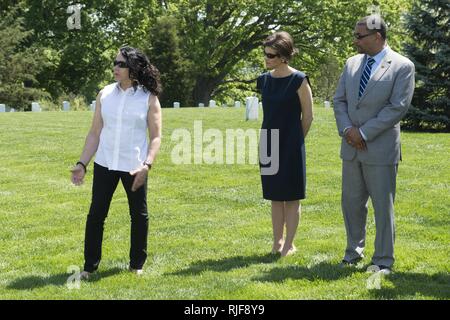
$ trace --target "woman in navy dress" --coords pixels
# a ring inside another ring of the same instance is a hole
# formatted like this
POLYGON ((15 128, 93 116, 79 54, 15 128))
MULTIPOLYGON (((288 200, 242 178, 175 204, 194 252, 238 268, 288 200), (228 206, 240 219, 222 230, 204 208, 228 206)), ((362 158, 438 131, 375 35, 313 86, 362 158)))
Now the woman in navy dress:
POLYGON ((278 32, 269 36, 263 43, 266 67, 270 71, 261 75, 257 81, 257 87, 261 94, 264 114, 261 133, 260 148, 260 161, 263 198, 271 201, 273 233, 274 240, 272 253, 284 256, 294 253, 296 249, 293 243, 299 222, 300 210, 300 200, 305 198, 306 174, 304 141, 313 120, 312 105, 312 94, 307 75, 289 66, 289 62, 296 52, 292 38, 287 32, 278 32), (286 236, 283 240, 284 227, 286 227, 286 236))

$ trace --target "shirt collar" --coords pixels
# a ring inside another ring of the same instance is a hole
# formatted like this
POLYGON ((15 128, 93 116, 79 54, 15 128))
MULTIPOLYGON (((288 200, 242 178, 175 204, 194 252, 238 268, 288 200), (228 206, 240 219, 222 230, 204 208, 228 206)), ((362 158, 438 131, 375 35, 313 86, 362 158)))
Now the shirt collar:
POLYGON ((137 86, 136 89, 136 91, 133 86, 129 88, 128 88, 125 90, 122 89, 119 82, 116 82, 116 86, 117 90, 121 93, 127 93, 129 95, 135 94, 137 90, 141 89, 140 88, 140 86, 137 86))
MULTIPOLYGON (((377 54, 376 55, 371 57, 372 58, 374 59, 376 64, 379 64, 381 61, 385 56, 388 52, 390 48, 386 45, 383 50, 382 50, 377 54)), ((370 57, 368 54, 367 56, 370 57)))

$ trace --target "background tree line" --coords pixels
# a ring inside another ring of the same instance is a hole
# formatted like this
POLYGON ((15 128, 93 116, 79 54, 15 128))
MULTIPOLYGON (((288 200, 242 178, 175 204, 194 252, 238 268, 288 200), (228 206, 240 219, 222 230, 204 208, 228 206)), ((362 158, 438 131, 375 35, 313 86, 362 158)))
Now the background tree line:
MULTIPOLYGON (((256 77, 264 71, 261 43, 268 34, 277 30, 285 30, 292 34, 300 53, 292 62, 293 66, 306 72, 311 78, 315 97, 319 100, 331 100, 338 78, 346 59, 355 53, 352 43, 353 26, 358 18, 371 13, 375 9, 362 0, 303 0, 299 1, 281 0, 126 0, 122 1, 104 0, 81 1, 81 30, 68 30, 66 23, 69 16, 67 8, 73 1, 0 0, 0 102, 26 111, 33 100, 45 101, 49 104, 58 104, 65 99, 94 100, 99 88, 112 81, 112 60, 121 45, 126 44, 143 49, 161 72, 164 89, 161 99, 163 106, 168 107, 176 100, 183 106, 196 106, 200 102, 206 105, 211 98, 228 104, 254 94, 256 77)), ((404 125, 412 129, 449 130, 449 33, 448 29, 449 5, 445 0, 418 0, 412 3, 407 0, 381 0, 374 3, 390 26, 388 43, 393 49, 407 54, 416 64, 418 81, 412 109, 404 125)))

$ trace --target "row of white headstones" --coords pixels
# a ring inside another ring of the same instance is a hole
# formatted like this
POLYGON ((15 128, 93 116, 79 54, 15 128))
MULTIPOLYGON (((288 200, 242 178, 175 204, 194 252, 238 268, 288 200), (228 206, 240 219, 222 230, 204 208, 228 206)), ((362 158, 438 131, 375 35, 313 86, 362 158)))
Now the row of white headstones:
MULTIPOLYGON (((246 120, 257 120, 259 115, 259 109, 263 106, 257 97, 246 97, 246 112, 245 116, 246 120)), ((41 112, 42 110, 38 102, 32 102, 32 112, 41 112)), ((62 111, 70 111, 70 104, 68 101, 64 101, 62 111)), ((213 108, 217 107, 216 101, 210 99, 209 103, 209 107, 213 108)), ((94 100, 90 105, 90 110, 95 112, 96 101, 94 100)), ((0 112, 6 112, 6 107, 4 104, 0 104, 0 112)), ((235 101, 234 106, 236 108, 241 108, 241 101, 235 101)), ((179 108, 181 107, 179 102, 174 102, 173 107, 175 108, 179 108)), ((325 108, 330 108, 330 102, 325 100, 325 108)), ((204 109, 205 105, 202 103, 197 106, 204 109)), ((8 112, 15 112, 15 108, 10 108, 8 112)), ((222 107, 229 107, 225 103, 222 107)))
MULTIPOLYGON (((31 111, 34 112, 40 112, 43 110, 42 109, 38 102, 32 102, 31 107, 31 111)), ((17 111, 13 108, 7 108, 5 104, 0 104, 0 112, 15 112, 17 111)), ((64 100, 62 110, 65 111, 70 111, 70 102, 64 100)), ((94 99, 90 105, 90 109, 91 111, 95 111, 95 106, 96 102, 94 99)))
MULTIPOLYGON (((246 120, 257 120, 259 112, 258 108, 262 106, 257 97, 246 97, 246 120)), ((42 109, 38 102, 32 102, 31 107, 31 112, 41 112, 42 109)), ((17 111, 13 108, 7 109, 4 104, 0 104, 0 112, 7 112, 5 111, 13 112, 17 111)), ((65 111, 70 111, 70 102, 64 100, 62 110, 65 111)), ((210 99, 209 103, 209 107, 213 108, 217 107, 216 101, 210 99)), ((90 110, 95 112, 96 102, 94 99, 90 105, 90 110)), ((236 101, 233 107, 240 108, 241 106, 241 101, 236 101)), ((176 108, 180 108, 180 102, 174 102, 173 107, 176 108)), ((202 103, 197 106, 203 108, 206 106, 202 103)), ((227 107, 227 105, 222 105, 222 107, 227 107)))

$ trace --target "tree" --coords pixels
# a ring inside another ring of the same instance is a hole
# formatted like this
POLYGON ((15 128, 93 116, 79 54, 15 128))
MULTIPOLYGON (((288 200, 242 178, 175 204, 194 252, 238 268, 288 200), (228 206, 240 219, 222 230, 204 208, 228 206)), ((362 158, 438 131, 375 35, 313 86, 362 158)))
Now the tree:
POLYGON ((403 122, 403 128, 417 130, 450 131, 450 31, 449 27, 450 19, 450 3, 445 0, 421 0, 415 2, 412 10, 407 19, 407 25, 412 37, 412 42, 406 45, 406 51, 416 67, 416 86, 411 108, 403 122))
POLYGON ((220 86, 227 82, 242 81, 246 79, 226 79, 231 73, 236 72, 235 67, 241 61, 248 59, 253 50, 260 47, 263 40, 271 30, 276 30, 281 25, 295 25, 300 26, 302 22, 306 23, 319 13, 322 3, 310 0, 299 1, 251 0, 232 0, 228 1, 210 0, 198 0, 192 1, 182 0, 177 2, 176 13, 183 24, 184 51, 189 53, 194 69, 195 83, 192 94, 195 103, 200 102, 207 104, 211 97, 220 86))
POLYGON ((142 47, 148 34, 152 19, 156 16, 156 11, 160 8, 156 0, 129 0, 125 1, 105 0, 94 0, 84 1, 80 8, 81 29, 68 29, 67 21, 71 14, 66 11, 73 1, 67 0, 62 1, 56 0, 39 1, 35 0, 26 0, 26 7, 23 13, 27 26, 35 30, 35 36, 33 41, 47 48, 46 54, 52 63, 38 77, 39 82, 49 90, 54 98, 64 93, 83 94, 90 100, 94 99, 100 87, 109 82, 113 82, 112 69, 112 61, 119 47, 124 44, 138 47, 142 47))
POLYGON ((27 47, 25 44, 29 38, 33 36, 33 31, 24 29, 24 19, 18 16, 18 7, 7 8, 0 11, 0 80, 0 102, 20 110, 31 109, 31 102, 49 95, 39 87, 35 77, 42 69, 46 62, 45 58, 41 53, 43 49, 36 46, 27 47))
POLYGON ((191 68, 189 60, 185 59, 181 49, 181 40, 179 36, 178 20, 174 16, 163 15, 158 18, 150 30, 149 45, 146 51, 152 63, 158 68, 161 74, 161 80, 163 87, 163 91, 160 97, 161 105, 164 107, 172 106, 172 103, 176 101, 180 102, 182 106, 192 106, 193 102, 190 93, 192 90, 192 78, 189 73, 191 68))
POLYGON ((316 83, 317 90, 314 94, 315 96, 327 101, 332 101, 341 72, 337 58, 334 56, 328 56, 323 63, 319 64, 319 73, 315 81, 316 83))

